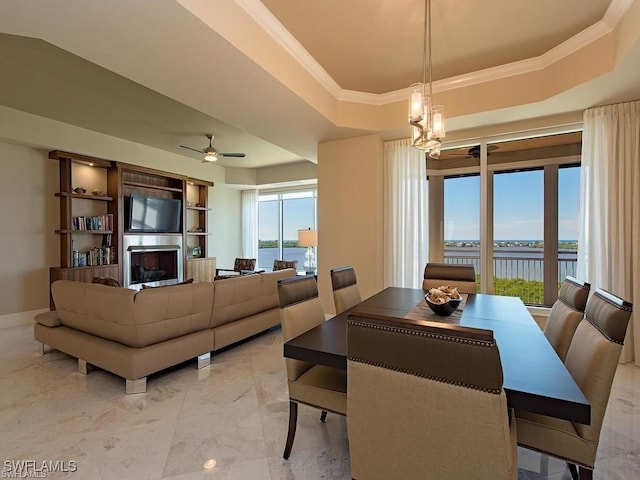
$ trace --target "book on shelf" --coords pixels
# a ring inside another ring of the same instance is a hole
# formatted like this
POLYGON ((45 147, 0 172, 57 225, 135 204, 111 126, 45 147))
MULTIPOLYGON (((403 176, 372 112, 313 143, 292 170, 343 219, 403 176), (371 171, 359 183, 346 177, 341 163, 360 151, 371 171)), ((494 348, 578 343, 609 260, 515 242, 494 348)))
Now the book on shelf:
POLYGON ((81 216, 73 217, 71 221, 71 229, 77 231, 113 231, 113 214, 105 214, 107 215, 87 216, 81 216))

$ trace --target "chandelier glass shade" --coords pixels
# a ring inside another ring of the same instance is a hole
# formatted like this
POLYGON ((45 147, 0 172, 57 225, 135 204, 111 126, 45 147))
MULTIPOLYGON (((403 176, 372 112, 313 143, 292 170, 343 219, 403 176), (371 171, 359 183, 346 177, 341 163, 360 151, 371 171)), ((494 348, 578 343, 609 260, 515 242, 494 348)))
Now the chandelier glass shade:
POLYGON ((441 142, 445 135, 443 106, 432 106, 432 69, 431 40, 431 0, 425 0, 423 63, 423 76, 422 83, 411 84, 409 102, 409 122, 412 127, 412 143, 415 148, 428 152, 430 157, 439 158, 441 142))

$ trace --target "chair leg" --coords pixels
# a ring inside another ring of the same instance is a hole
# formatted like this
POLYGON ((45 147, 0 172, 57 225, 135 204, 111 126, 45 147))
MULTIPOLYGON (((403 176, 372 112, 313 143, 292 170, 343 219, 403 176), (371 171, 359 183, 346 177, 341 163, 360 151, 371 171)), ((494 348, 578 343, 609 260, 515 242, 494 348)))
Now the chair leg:
POLYGON ((321 414, 320 420, 323 424, 326 421, 327 413, 328 412, 323 410, 321 414))
POLYGON ((289 417, 289 422, 288 433, 285 448, 283 455, 283 459, 288 459, 290 455, 295 435, 297 422, 298 407, 298 403, 290 400, 289 417))
POLYGON ((580 466, 578 469, 579 476, 579 480, 592 480, 593 478, 593 471, 592 469, 580 466))
POLYGON ((569 471, 571 475, 572 480, 578 480, 578 470, 576 465, 572 463, 568 462, 567 463, 567 464, 569 471))

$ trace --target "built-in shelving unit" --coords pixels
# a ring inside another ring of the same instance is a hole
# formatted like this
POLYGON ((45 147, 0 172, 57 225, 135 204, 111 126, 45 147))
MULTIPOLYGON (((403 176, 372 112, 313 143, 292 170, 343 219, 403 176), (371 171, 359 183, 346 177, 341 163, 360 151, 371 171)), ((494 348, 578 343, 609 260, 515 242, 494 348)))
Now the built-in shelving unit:
POLYGON ((131 194, 151 196, 182 200, 181 232, 161 235, 181 238, 180 244, 184 246, 180 254, 186 269, 190 260, 203 260, 209 255, 207 238, 210 234, 208 223, 209 208, 208 204, 209 190, 213 183, 144 167, 53 150, 48 157, 59 162, 60 188, 56 194, 60 207, 60 228, 55 231, 60 237, 60 266, 51 268, 50 281, 65 279, 90 282, 93 277, 111 277, 123 282, 123 248, 126 232, 127 205, 131 194))

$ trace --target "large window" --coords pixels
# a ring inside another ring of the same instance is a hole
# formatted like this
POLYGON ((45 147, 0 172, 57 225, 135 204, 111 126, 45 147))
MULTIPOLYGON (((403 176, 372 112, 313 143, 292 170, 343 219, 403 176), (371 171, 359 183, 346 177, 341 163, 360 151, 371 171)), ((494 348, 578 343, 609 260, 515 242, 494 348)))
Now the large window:
POLYGON ((493 198, 493 293, 520 296, 526 304, 543 304, 544 256, 543 248, 544 230, 544 173, 541 168, 532 171, 498 172, 494 173, 493 198))
POLYGON ((272 269, 274 259, 279 259, 291 261, 298 260, 298 269, 302 269, 305 259, 306 247, 297 246, 298 230, 311 228, 316 230, 316 209, 317 189, 295 191, 271 192, 259 195, 259 207, 258 212, 259 218, 258 269, 272 269))
POLYGON ((497 142, 484 146, 474 145, 443 151, 440 160, 428 160, 429 183, 436 193, 430 196, 430 229, 442 232, 442 241, 430 241, 430 259, 443 259, 446 263, 470 263, 475 266, 480 292, 520 296, 525 303, 533 305, 550 305, 556 300, 559 283, 568 275, 575 275, 579 194, 581 132, 573 132, 532 139, 497 142), (481 151, 485 156, 481 163, 481 151))

